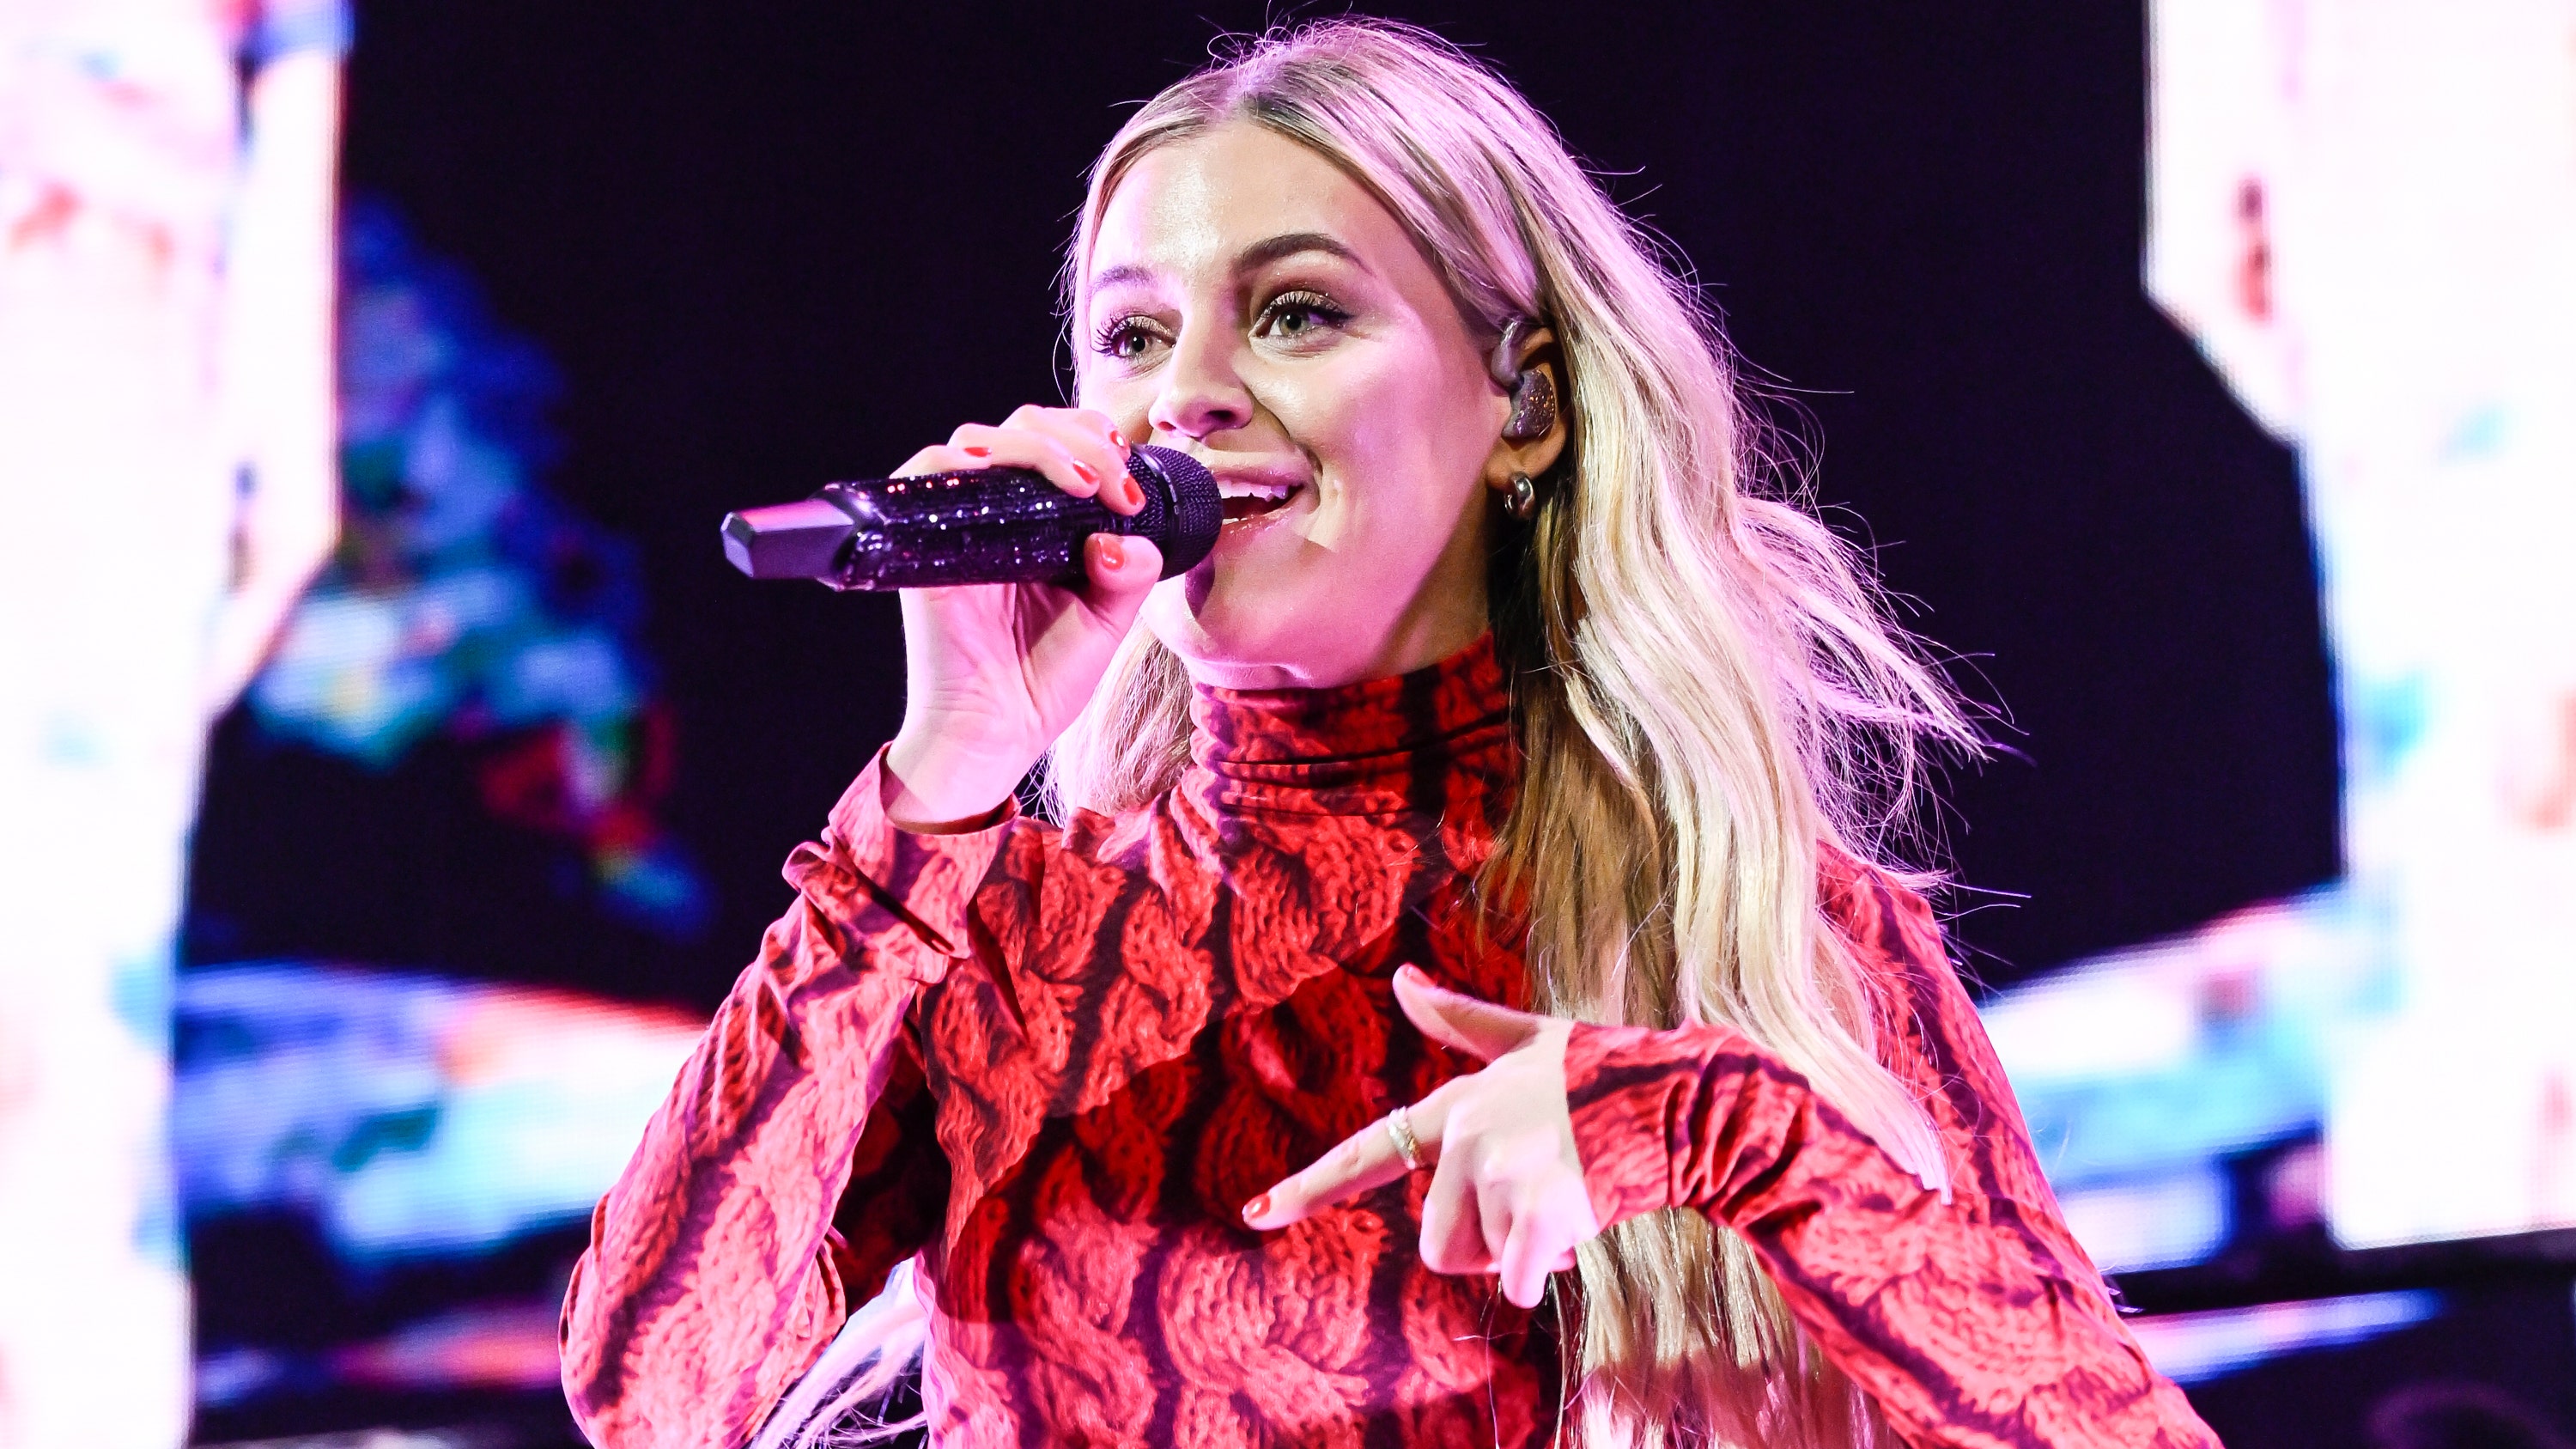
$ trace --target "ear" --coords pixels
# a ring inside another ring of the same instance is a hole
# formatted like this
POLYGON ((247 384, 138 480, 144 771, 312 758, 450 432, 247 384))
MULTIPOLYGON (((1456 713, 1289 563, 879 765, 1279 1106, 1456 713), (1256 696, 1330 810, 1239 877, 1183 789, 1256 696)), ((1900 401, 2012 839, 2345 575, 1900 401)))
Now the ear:
POLYGON ((1515 345, 1505 368, 1513 379, 1534 369, 1544 375, 1556 398, 1555 419, 1544 433, 1518 442, 1502 434, 1514 401, 1512 385, 1497 381, 1496 442, 1483 470, 1484 482, 1497 491, 1508 490, 1514 473, 1542 477, 1561 457, 1570 436, 1571 399, 1563 366, 1563 354, 1552 328, 1534 325, 1520 328, 1506 339, 1515 345))

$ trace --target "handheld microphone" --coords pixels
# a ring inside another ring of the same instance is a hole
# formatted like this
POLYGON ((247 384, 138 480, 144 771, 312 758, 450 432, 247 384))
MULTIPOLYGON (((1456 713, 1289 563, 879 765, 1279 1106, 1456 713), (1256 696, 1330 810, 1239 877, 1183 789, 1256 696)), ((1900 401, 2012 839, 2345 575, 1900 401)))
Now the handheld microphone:
POLYGON ((815 579, 839 590, 887 590, 969 584, 1083 581, 1083 541, 1094 532, 1148 538, 1161 550, 1164 579, 1188 571, 1211 551, 1224 519, 1215 478, 1198 461, 1178 451, 1149 445, 1132 448, 1128 468, 1147 501, 1136 514, 1121 516, 1094 499, 1069 496, 1036 470, 1004 467, 828 485, 805 501, 737 511, 726 516, 721 529, 726 556, 750 577, 815 579))

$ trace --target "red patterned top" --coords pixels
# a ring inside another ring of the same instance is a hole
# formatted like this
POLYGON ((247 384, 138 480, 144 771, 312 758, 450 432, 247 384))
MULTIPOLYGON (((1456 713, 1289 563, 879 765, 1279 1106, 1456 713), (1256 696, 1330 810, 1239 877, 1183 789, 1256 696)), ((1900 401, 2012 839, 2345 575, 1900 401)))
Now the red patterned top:
MULTIPOLYGON (((872 764, 785 871, 799 896, 728 997, 595 1221, 564 1308, 564 1384, 583 1427, 603 1447, 740 1445, 897 1263, 918 1253, 930 1323, 923 1385, 939 1445, 1543 1445, 1555 1428, 1561 1352, 1549 1326, 1503 1301, 1492 1279, 1434 1275, 1417 1258, 1422 1173, 1276 1234, 1244 1228, 1239 1205, 1377 1117, 1477 1065, 1420 1036, 1392 1001, 1391 974, 1408 961, 1455 989, 1514 1004, 1528 997, 1516 941, 1479 932, 1464 891, 1507 808, 1519 766, 1499 668, 1483 644, 1415 674, 1329 691, 1200 692, 1185 781, 1147 809, 1114 819, 1083 813, 1062 831, 1016 817, 972 835, 914 835, 887 825, 872 764)), ((1575 1030, 1566 1067, 1578 1145, 1601 1221, 1681 1204, 1711 1213, 1755 1246, 1802 1324, 1913 1445, 2214 1445, 2178 1391, 2149 1367, 2054 1207, 2011 1096, 1921 900, 1874 873, 1829 869, 1830 907, 1867 962, 1887 1020, 1886 1059, 1923 1097, 1955 1160, 1951 1200, 1928 1193, 1790 1072, 1727 1029, 1575 1030)))

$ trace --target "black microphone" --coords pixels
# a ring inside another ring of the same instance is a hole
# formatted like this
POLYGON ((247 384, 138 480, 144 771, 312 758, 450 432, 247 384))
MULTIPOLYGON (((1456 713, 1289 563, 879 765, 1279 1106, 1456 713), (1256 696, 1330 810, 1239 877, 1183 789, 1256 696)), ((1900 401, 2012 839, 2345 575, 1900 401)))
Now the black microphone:
POLYGON ((1164 579, 1188 571, 1211 551, 1224 519, 1216 480, 1202 464, 1179 451, 1149 445, 1132 448, 1128 466, 1146 501, 1134 515, 1118 515, 1094 499, 1070 496, 1036 470, 1004 467, 828 485, 806 501, 732 512, 721 523, 725 553, 734 566, 753 578, 812 578, 840 590, 887 590, 964 584, 1083 581, 1083 541, 1094 532, 1148 538, 1161 550, 1164 579))

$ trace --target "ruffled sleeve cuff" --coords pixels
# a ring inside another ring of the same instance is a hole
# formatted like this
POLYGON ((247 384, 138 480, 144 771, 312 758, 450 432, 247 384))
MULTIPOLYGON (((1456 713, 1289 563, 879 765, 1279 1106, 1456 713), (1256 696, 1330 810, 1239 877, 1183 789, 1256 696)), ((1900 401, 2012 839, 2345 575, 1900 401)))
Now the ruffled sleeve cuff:
POLYGON ((904 830, 887 819, 883 807, 884 750, 880 750, 832 809, 823 843, 799 847, 788 860, 784 878, 859 945, 881 962, 927 983, 943 978, 950 961, 970 954, 967 909, 1018 815, 1016 802, 1008 803, 993 824, 971 832, 932 834, 904 830))
POLYGON ((1568 1105, 1587 1192, 1598 1222, 1604 1229, 1629 1218, 1676 1205, 1674 1133, 1689 1121, 1692 1099, 1700 1088, 1709 1043, 1696 1041, 1697 1032, 1577 1024, 1567 1040, 1564 1067, 1568 1105))
POLYGON ((1869 1140, 1820 1104, 1807 1080, 1731 1027, 1703 1024, 1665 1030, 1577 1025, 1568 1038, 1565 1071, 1573 1133, 1596 1218, 1604 1227, 1642 1213, 1673 1207, 1693 1207, 1724 1216, 1742 1195, 1785 1185, 1779 1176, 1805 1148, 1823 1160, 1883 1156, 1869 1140))

